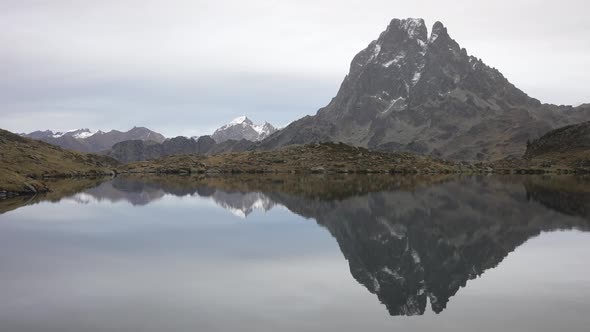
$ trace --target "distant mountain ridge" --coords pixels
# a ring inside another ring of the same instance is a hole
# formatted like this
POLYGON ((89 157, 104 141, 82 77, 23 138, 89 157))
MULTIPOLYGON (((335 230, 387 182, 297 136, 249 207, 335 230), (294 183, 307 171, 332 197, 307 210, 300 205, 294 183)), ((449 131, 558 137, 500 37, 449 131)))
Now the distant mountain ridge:
POLYGON ((104 132, 99 130, 95 132, 86 128, 73 130, 65 132, 54 132, 50 130, 32 132, 28 134, 21 134, 21 136, 39 140, 68 149, 84 152, 100 152, 109 150, 117 143, 124 141, 132 140, 151 141, 157 143, 162 143, 166 138, 162 135, 147 128, 143 127, 135 127, 125 132, 116 130, 112 130, 108 132, 104 132))
POLYGON ((266 121, 260 124, 254 124, 252 120, 245 116, 241 116, 234 119, 229 123, 218 128, 212 135, 196 136, 189 138, 183 136, 167 139, 159 144, 143 140, 130 140, 117 143, 112 148, 107 154, 117 160, 123 162, 128 162, 157 159, 169 156, 186 154, 211 155, 229 152, 241 152, 253 149, 258 141, 262 140, 277 131, 275 127, 266 121))
POLYGON ((62 137, 67 136, 79 139, 87 138, 97 133, 104 133, 101 131, 94 132, 87 128, 81 129, 76 129, 64 132, 54 132, 50 130, 40 131, 35 131, 28 134, 20 134, 23 136, 34 139, 41 139, 58 138, 62 137))
POLYGON ((161 143, 138 140, 132 140, 120 142, 114 145, 106 154, 111 157, 121 162, 128 162, 158 159, 164 157, 176 155, 185 155, 189 154, 196 155, 212 155, 227 152, 243 152, 254 148, 255 143, 246 139, 236 140, 228 140, 218 143, 209 136, 205 136, 189 138, 183 136, 179 136, 174 138, 168 139, 161 143))
POLYGON ((50 130, 32 132, 21 136, 42 141, 68 149, 84 152, 90 152, 107 154, 120 161, 125 162, 155 159, 171 155, 188 154, 197 154, 206 155, 237 151, 245 151, 252 148, 255 143, 265 138, 278 130, 274 126, 266 121, 260 124, 254 124, 247 116, 241 116, 220 127, 211 135, 189 138, 182 136, 167 138, 160 134, 144 127, 135 127, 126 132, 113 130, 109 132, 93 131, 87 128, 72 130, 65 132, 54 132, 50 130))
POLYGON ((228 124, 217 129, 211 136, 218 144, 229 140, 236 140, 238 141, 243 139, 255 142, 261 141, 278 130, 271 124, 266 121, 260 124, 254 124, 247 116, 241 116, 234 119, 228 124))
POLYGON ((333 141, 385 151, 406 151, 460 160, 493 160, 511 156, 523 156, 527 140, 537 138, 549 130, 566 125, 590 120, 590 107, 579 107, 548 105, 530 97, 512 84, 496 69, 488 66, 479 59, 470 55, 449 35, 446 27, 440 22, 435 22, 430 36, 423 19, 394 19, 380 36, 354 57, 349 70, 336 96, 313 116, 308 116, 296 121, 261 142, 261 149, 273 149, 288 145, 333 141))

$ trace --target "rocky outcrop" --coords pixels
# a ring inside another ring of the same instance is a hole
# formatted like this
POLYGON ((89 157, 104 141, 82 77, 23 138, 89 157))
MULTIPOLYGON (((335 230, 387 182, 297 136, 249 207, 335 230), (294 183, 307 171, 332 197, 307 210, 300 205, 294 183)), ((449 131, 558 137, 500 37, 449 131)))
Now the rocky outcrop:
POLYGON ((510 83, 500 72, 467 53, 450 35, 442 23, 436 22, 429 36, 423 19, 394 19, 380 36, 354 57, 350 69, 337 94, 326 107, 319 110, 316 115, 302 118, 261 142, 262 149, 272 149, 287 145, 329 141, 345 143, 385 151, 407 151, 461 160, 493 160, 511 156, 522 156, 527 140, 536 138, 553 128, 590 119, 590 108, 580 107, 545 105, 530 97, 510 83))

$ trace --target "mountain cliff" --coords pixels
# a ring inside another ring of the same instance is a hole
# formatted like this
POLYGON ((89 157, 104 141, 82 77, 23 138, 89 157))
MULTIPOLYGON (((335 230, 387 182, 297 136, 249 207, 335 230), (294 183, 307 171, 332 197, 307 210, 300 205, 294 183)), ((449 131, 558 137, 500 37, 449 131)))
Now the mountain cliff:
POLYGON ((479 59, 470 55, 451 37, 443 24, 436 21, 429 36, 423 19, 394 19, 380 36, 354 57, 349 70, 336 96, 314 116, 308 116, 296 121, 263 141, 260 146, 264 149, 271 149, 287 145, 329 141, 334 141, 386 151, 408 151, 454 159, 471 160, 492 160, 510 156, 522 156, 527 140, 535 138, 554 128, 590 119, 590 108, 548 105, 530 97, 512 84, 496 69, 488 66, 479 59))

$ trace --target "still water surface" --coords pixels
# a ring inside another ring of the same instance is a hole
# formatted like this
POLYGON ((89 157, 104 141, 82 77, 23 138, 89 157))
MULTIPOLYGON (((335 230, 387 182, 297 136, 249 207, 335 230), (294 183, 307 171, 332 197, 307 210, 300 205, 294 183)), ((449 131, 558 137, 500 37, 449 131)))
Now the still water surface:
POLYGON ((0 331, 424 331, 588 331, 590 319, 590 181, 581 178, 497 177, 440 178, 321 177, 202 179, 175 177, 155 177, 71 182, 54 185, 62 190, 47 196, 0 202, 0 331))

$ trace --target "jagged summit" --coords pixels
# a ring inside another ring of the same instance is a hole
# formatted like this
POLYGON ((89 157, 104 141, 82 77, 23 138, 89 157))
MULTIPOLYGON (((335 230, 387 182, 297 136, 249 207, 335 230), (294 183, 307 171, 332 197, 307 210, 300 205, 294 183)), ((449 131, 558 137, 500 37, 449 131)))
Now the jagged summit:
POLYGON ((227 124, 217 129, 211 137, 218 143, 221 143, 230 140, 234 140, 238 141, 243 139, 254 142, 259 141, 269 136, 277 130, 275 127, 266 121, 260 124, 256 124, 246 116, 244 115, 236 118, 227 124))
POLYGON ((243 115, 244 116, 240 116, 234 119, 227 125, 225 126, 240 125, 245 125, 249 124, 252 125, 253 123, 247 116, 243 115))
POLYGON ((410 18, 406 19, 393 19, 390 23, 385 31, 381 33, 379 37, 375 42, 380 45, 387 43, 392 44, 406 39, 414 40, 423 48, 429 44, 436 42, 439 38, 444 39, 450 39, 447 29, 442 22, 438 21, 434 23, 430 36, 426 25, 424 19, 418 18, 410 18))
POLYGON ((513 85, 497 70, 471 55, 451 37, 446 27, 440 22, 434 23, 430 35, 423 19, 393 19, 384 31, 352 60, 349 71, 335 97, 314 116, 309 116, 296 121, 261 143, 262 149, 272 149, 287 145, 333 141, 385 151, 406 151, 460 160, 491 160, 523 155, 527 139, 536 138, 553 128, 590 119, 590 111, 584 108, 562 107, 542 104, 513 85))

